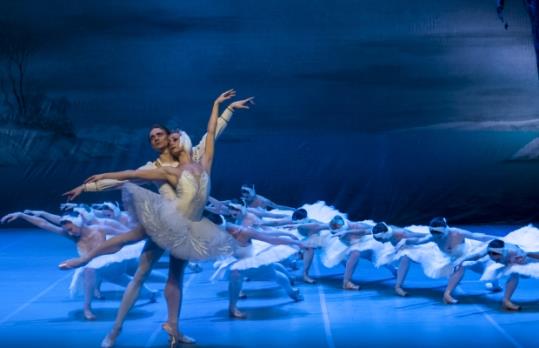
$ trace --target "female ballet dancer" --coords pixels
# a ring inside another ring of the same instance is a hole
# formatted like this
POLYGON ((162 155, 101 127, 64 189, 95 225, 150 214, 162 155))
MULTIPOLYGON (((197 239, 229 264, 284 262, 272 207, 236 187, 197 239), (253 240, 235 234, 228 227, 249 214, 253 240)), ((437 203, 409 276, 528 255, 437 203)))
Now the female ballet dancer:
POLYGON ((502 305, 505 310, 514 311, 520 310, 521 306, 517 305, 512 302, 512 296, 518 284, 520 276, 528 277, 539 278, 539 229, 530 225, 519 229, 510 233, 504 237, 492 240, 480 250, 456 261, 460 264, 473 261, 480 261, 487 257, 493 261, 486 268, 480 280, 489 281, 496 281, 504 277, 508 277, 506 284, 502 305))
POLYGON ((281 286, 294 301, 302 301, 303 297, 298 288, 293 288, 289 277, 281 271, 281 267, 276 267, 280 261, 284 260, 296 253, 297 249, 290 247, 292 245, 303 247, 302 243, 294 238, 291 233, 275 230, 271 232, 258 230, 254 227, 242 226, 227 222, 222 218, 221 223, 226 231, 234 238, 233 249, 233 255, 220 262, 220 265, 210 280, 223 279, 227 274, 229 281, 229 316, 238 319, 244 319, 248 316, 237 308, 237 304, 242 287, 243 279, 247 277, 253 280, 273 280, 281 286), (268 247, 256 251, 253 244, 254 240, 269 243, 268 247))
POLYGON ((309 273, 313 262, 315 249, 319 249, 325 245, 330 236, 328 223, 324 223, 314 219, 309 218, 307 210, 304 208, 300 208, 295 210, 291 217, 291 218, 278 221, 278 223, 288 223, 280 227, 288 229, 291 228, 296 229, 297 233, 305 247, 303 253, 303 281, 307 284, 315 284, 316 280, 310 277, 309 273))
POLYGON ((449 277, 448 283, 443 295, 443 302, 447 304, 457 304, 458 300, 452 297, 452 293, 462 278, 465 270, 460 267, 454 267, 453 264, 458 258, 474 253, 481 248, 483 242, 487 242, 496 238, 496 237, 481 233, 475 233, 459 228, 449 227, 444 217, 436 217, 431 220, 428 229, 429 233, 424 237, 416 239, 405 239, 402 245, 418 245, 432 242, 436 244, 441 254, 432 253, 432 259, 423 259, 421 262, 426 275, 433 278, 449 277))
MULTIPOLYGON (((131 279, 126 273, 129 263, 137 259, 142 249, 142 244, 135 244, 126 247, 113 255, 96 258, 84 268, 78 269, 74 275, 70 288, 71 294, 75 293, 78 281, 82 277, 84 296, 83 312, 85 319, 90 320, 97 319, 91 308, 92 302, 96 288, 96 280, 101 279, 125 287, 131 279)), ((124 232, 102 225, 91 225, 84 223, 81 215, 75 211, 59 217, 58 224, 51 223, 44 218, 19 212, 15 212, 4 216, 0 221, 2 223, 8 223, 18 219, 22 219, 41 229, 52 232, 75 242, 78 253, 82 256, 105 241, 105 235, 116 235, 124 232)), ((152 300, 157 292, 145 286, 143 290, 152 300)))
MULTIPOLYGON (((352 277, 358 263, 360 257, 364 258, 374 263, 384 249, 384 245, 373 238, 371 232, 371 228, 375 224, 371 221, 354 222, 346 220, 343 216, 337 214, 329 223, 329 228, 333 235, 333 240, 325 245, 323 249, 322 262, 326 267, 331 268, 346 260, 345 269, 342 288, 346 290, 359 290, 360 286, 352 282, 352 277)), ((391 265, 385 265, 393 275, 396 275, 396 269, 391 265)))
MULTIPOLYGON (((209 188, 209 179, 213 158, 218 109, 222 102, 235 96, 235 91, 231 90, 224 93, 215 100, 208 126, 207 134, 204 139, 202 155, 198 159, 200 163, 194 161, 188 136, 182 131, 179 137, 171 138, 171 150, 179 152, 179 167, 161 166, 155 169, 128 171, 93 176, 84 184, 86 185, 106 179, 163 181, 168 182, 176 198, 170 201, 152 192, 130 183, 122 184, 124 205, 137 219, 140 225, 120 238, 110 239, 101 247, 95 250, 86 257, 67 261, 60 266, 64 268, 78 267, 97 255, 111 252, 123 244, 149 237, 159 246, 170 251, 172 255, 181 260, 198 260, 230 252, 229 236, 206 219, 202 219, 202 211, 207 199, 209 188)), ((194 343, 194 340, 181 334, 177 326, 179 308, 171 303, 179 303, 176 297, 173 302, 167 297, 169 318, 162 328, 170 335, 173 344, 178 341, 184 343, 194 343)), ((113 344, 122 326, 118 325, 106 337, 103 344, 109 347, 113 344)), ((247 109, 253 98, 249 98, 239 102, 238 108, 247 109)), ((126 313, 130 305, 123 308, 122 313, 126 313)), ((175 284, 181 284, 181 278, 175 284)), ((134 303, 129 298, 126 302, 134 303)))
POLYGON ((384 222, 379 222, 372 228, 372 232, 374 239, 382 243, 388 243, 394 247, 392 248, 385 249, 376 262, 375 266, 379 267, 383 265, 398 261, 399 265, 397 269, 397 274, 395 286, 394 288, 396 293, 401 296, 407 296, 407 292, 402 289, 402 285, 408 272, 410 259, 409 255, 403 255, 400 260, 396 260, 396 253, 397 249, 395 247, 405 239, 416 238, 421 238, 425 236, 424 234, 411 231, 407 229, 391 225, 388 225, 384 222))

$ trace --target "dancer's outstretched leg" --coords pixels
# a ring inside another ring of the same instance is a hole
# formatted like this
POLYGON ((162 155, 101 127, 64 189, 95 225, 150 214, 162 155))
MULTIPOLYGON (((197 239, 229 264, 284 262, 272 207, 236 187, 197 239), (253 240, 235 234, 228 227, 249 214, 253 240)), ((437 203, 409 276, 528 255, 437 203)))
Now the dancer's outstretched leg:
POLYGON ((115 321, 111 330, 103 340, 101 346, 104 348, 108 348, 114 346, 115 341, 121 330, 124 321, 127 314, 137 299, 142 285, 150 273, 153 266, 163 254, 164 250, 160 248, 152 241, 148 240, 140 257, 138 268, 133 278, 125 290, 115 321))
POLYGON ((163 329, 169 334, 172 345, 176 343, 193 344, 196 342, 193 338, 182 334, 178 324, 181 311, 183 292, 183 282, 185 271, 188 261, 182 260, 171 256, 170 259, 168 279, 165 288, 165 296, 167 304, 168 314, 167 322, 163 325, 163 329))
POLYGON ((360 252, 356 250, 351 252, 347 261, 344 275, 343 280, 343 289, 348 290, 359 290, 361 286, 355 284, 351 281, 352 277, 357 265, 360 256, 360 252))

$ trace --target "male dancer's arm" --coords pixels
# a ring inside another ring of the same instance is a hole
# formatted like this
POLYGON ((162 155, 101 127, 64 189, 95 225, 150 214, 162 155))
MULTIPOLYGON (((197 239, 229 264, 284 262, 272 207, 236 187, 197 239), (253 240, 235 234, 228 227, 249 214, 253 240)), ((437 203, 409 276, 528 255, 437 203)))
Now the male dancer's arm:
MULTIPOLYGON (((121 188, 122 184, 123 184, 127 181, 124 180, 106 179, 102 179, 97 181, 83 184, 63 194, 63 195, 68 197, 68 200, 73 200, 77 197, 84 192, 96 192, 112 190, 121 188)), ((154 162, 148 162, 145 164, 137 169, 153 169, 157 168, 154 162)))

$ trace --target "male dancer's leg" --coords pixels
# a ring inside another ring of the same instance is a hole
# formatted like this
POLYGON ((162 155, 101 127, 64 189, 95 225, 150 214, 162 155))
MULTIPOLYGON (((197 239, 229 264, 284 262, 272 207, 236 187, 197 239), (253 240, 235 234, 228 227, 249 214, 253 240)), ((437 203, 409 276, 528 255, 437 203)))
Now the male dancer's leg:
POLYGON ((111 347, 114 345, 116 338, 119 334, 126 316, 129 311, 135 302, 139 295, 140 289, 155 263, 160 258, 164 251, 150 239, 148 239, 140 257, 139 264, 134 276, 125 291, 113 326, 111 330, 102 342, 102 347, 111 347))
POLYGON ((167 304, 168 314, 167 322, 163 325, 163 329, 172 337, 170 338, 183 343, 192 344, 196 342, 193 338, 183 335, 179 329, 178 324, 182 304, 183 294, 183 282, 185 271, 188 261, 180 259, 170 256, 169 273, 165 289, 165 296, 167 304))

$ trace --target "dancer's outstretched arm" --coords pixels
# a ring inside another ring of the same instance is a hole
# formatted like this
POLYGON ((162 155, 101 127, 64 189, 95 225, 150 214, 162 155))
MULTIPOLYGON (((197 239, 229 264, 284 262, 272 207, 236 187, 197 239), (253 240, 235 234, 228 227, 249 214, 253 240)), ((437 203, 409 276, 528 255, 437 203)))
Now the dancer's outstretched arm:
POLYGON ((402 245, 400 246, 409 245, 416 245, 425 244, 429 242, 433 241, 433 236, 429 234, 423 237, 417 238, 411 238, 403 239, 402 244, 400 243, 398 243, 402 245))
POLYGON ((291 221, 291 218, 286 214, 282 214, 274 213, 264 210, 257 208, 247 208, 248 211, 252 213, 261 218, 265 217, 278 219, 283 218, 283 219, 288 217, 287 221, 291 221))
MULTIPOLYGON (((249 109, 248 105, 253 104, 254 97, 250 97, 245 99, 233 102, 223 111, 221 115, 217 120, 216 130, 215 137, 216 141, 225 129, 230 121, 235 110, 242 109, 249 109)), ((194 162, 200 163, 202 157, 203 157, 205 149, 205 145, 207 134, 205 134, 197 146, 193 147, 192 152, 192 158, 194 162)))
POLYGON ((61 216, 43 211, 35 210, 25 210, 24 213, 30 215, 36 216, 37 217, 41 217, 49 221, 54 224, 59 225, 61 220, 61 216))
POLYGON ((370 234, 371 234, 370 230, 362 229, 348 229, 350 230, 341 231, 334 234, 333 237, 341 237, 345 235, 349 235, 364 236, 370 234))
POLYGON ((78 258, 67 260, 59 264, 59 268, 64 270, 76 268, 86 265, 89 262, 96 257, 107 254, 112 254, 120 250, 123 246, 143 240, 146 236, 141 226, 129 231, 129 232, 118 235, 105 241, 85 255, 78 258))
POLYGON ((466 255, 464 255, 453 262, 453 267, 457 267, 461 265, 463 262, 468 261, 474 261, 478 260, 487 255, 488 251, 488 249, 485 245, 485 247, 473 253, 466 255))
POLYGON ((255 239, 276 245, 283 245, 281 244, 290 245, 294 245, 302 248, 305 246, 301 242, 296 239, 285 237, 275 236, 261 232, 257 231, 256 229, 245 227, 240 227, 243 233, 247 235, 250 239, 255 239))
POLYGON ((59 226, 55 225, 44 219, 40 217, 30 215, 20 212, 17 212, 6 215, 0 221, 2 223, 8 223, 13 221, 19 218, 23 219, 35 226, 50 232, 52 232, 65 237, 71 238, 63 228, 59 226))
POLYGON ((154 169, 144 169, 130 170, 106 173, 94 175, 85 180, 85 184, 94 182, 99 181, 105 179, 111 179, 123 181, 128 180, 160 181, 166 181, 174 186, 177 184, 177 174, 173 168, 167 167, 162 167, 154 169))
POLYGON ((498 238, 498 237, 482 233, 472 232, 459 228, 451 228, 452 231, 455 231, 461 234, 466 238, 485 242, 488 242, 494 239, 498 238))
POLYGON ((282 205, 280 205, 263 196, 258 195, 259 199, 261 199, 265 205, 273 209, 286 210, 294 210, 294 208, 282 205))
POLYGON ((202 166, 207 173, 210 174, 212 166, 214 154, 215 139, 217 128, 217 124, 219 109, 220 104, 225 101, 235 96, 236 92, 232 89, 223 93, 215 100, 213 104, 212 109, 209 120, 207 126, 207 131, 205 140, 204 151, 201 161, 202 166))
POLYGON ((262 233, 271 235, 272 236, 279 236, 291 238, 297 240, 298 240, 298 237, 290 232, 284 231, 269 227, 265 227, 267 228, 264 228, 262 233))

